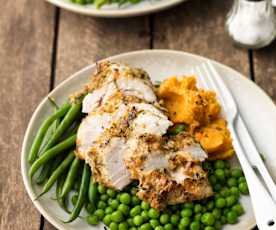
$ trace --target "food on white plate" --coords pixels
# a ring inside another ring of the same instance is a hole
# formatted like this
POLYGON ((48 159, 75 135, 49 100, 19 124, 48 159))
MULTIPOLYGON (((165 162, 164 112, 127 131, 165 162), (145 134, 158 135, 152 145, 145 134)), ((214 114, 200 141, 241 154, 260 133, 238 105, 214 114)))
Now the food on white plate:
POLYGON ((78 192, 72 196, 73 209, 67 222, 75 220, 84 206, 89 214, 86 219, 89 224, 97 225, 101 219, 110 229, 131 229, 135 226, 144 229, 152 229, 160 226, 169 229, 203 228, 209 226, 219 230, 224 223, 235 224, 244 211, 238 202, 240 194, 249 194, 245 179, 240 169, 231 170, 228 161, 219 159, 226 159, 232 156, 234 152, 231 136, 225 120, 219 115, 220 107, 214 92, 198 89, 194 76, 180 78, 172 77, 164 81, 158 86, 154 86, 146 72, 142 69, 132 68, 127 65, 105 61, 97 64, 95 72, 84 88, 70 96, 70 101, 59 107, 51 100, 56 112, 45 120, 38 132, 30 151, 29 162, 31 166, 29 173, 31 179, 43 165, 39 178, 44 184, 42 192, 38 197, 46 193, 57 180, 56 192, 57 201, 64 210, 68 211, 66 200, 74 188, 78 192), (52 132, 48 140, 47 133, 52 132))

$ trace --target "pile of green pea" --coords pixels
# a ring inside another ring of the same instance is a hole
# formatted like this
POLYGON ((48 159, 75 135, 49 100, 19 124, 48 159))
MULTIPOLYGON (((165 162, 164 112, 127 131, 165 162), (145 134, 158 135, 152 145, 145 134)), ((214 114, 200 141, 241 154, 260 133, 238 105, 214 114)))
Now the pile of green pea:
MULTIPOLYGON (((110 230, 134 230, 138 229, 143 230, 173 230, 175 229, 184 230, 188 229, 193 230, 216 230, 221 229, 224 224, 234 224, 238 222, 238 218, 244 213, 244 209, 239 202, 240 195, 248 195, 248 190, 245 178, 240 168, 231 168, 228 161, 217 160, 217 161, 203 163, 203 168, 208 171, 209 181, 214 191, 214 196, 204 200, 181 204, 168 206, 166 210, 162 211, 153 208, 147 203, 141 200, 136 196, 137 188, 137 183, 134 183, 126 188, 124 191, 118 192, 99 184, 96 188, 97 198, 94 203, 86 203, 86 209, 89 214, 86 218, 87 222, 92 225, 97 225, 101 220, 110 230)), ((77 194, 71 200, 73 204, 76 202, 77 194)))
POLYGON ((102 7, 104 5, 112 4, 114 3, 119 5, 117 6, 121 6, 128 3, 131 4, 136 4, 142 1, 143 0, 70 0, 74 3, 82 5, 90 4, 94 4, 98 9, 102 7))

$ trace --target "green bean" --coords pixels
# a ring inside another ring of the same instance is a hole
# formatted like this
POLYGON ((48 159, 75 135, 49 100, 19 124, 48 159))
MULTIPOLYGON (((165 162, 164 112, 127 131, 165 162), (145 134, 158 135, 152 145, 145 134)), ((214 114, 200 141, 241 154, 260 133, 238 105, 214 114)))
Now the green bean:
POLYGON ((97 196, 98 196, 97 183, 93 182, 92 176, 91 175, 89 187, 88 196, 90 203, 94 205, 95 206, 96 206, 97 196))
POLYGON ((59 206, 67 212, 69 213, 68 209, 66 205, 66 202, 65 197, 61 197, 61 193, 66 177, 66 173, 64 173, 58 178, 56 188, 56 198, 59 205, 59 206))
POLYGON ((55 157, 63 153, 63 151, 72 147, 75 145, 76 137, 76 135, 73 135, 62 142, 60 143, 48 150, 34 162, 29 171, 29 176, 31 180, 33 176, 38 169, 43 165, 55 157))
POLYGON ((50 177, 45 185, 44 185, 42 193, 36 198, 38 198, 45 194, 45 193, 49 191, 58 178, 65 170, 68 167, 75 157, 74 151, 71 151, 58 167, 56 168, 50 177))
POLYGON ((70 167, 68 174, 67 174, 65 182, 62 189, 61 196, 61 197, 65 197, 70 191, 73 187, 75 180, 75 179, 78 174, 78 169, 81 162, 82 161, 78 158, 76 156, 70 167))
POLYGON ((74 220, 78 217, 81 210, 82 209, 86 199, 88 191, 90 176, 91 173, 90 168, 86 163, 83 168, 83 170, 81 184, 78 195, 78 199, 76 205, 75 205, 70 217, 68 221, 64 222, 67 223, 71 222, 74 220))
POLYGON ((65 116, 61 123, 58 127, 57 129, 51 137, 50 139, 44 148, 41 155, 42 155, 49 149, 57 143, 59 139, 64 133, 67 129, 72 123, 80 112, 81 107, 81 103, 79 103, 72 105, 72 106, 68 112, 65 116))
POLYGON ((28 158, 28 162, 31 164, 36 160, 38 153, 44 137, 51 124, 58 118, 59 118, 65 115, 70 108, 72 106, 68 103, 65 103, 57 112, 49 117, 44 121, 39 129, 31 147, 28 158))

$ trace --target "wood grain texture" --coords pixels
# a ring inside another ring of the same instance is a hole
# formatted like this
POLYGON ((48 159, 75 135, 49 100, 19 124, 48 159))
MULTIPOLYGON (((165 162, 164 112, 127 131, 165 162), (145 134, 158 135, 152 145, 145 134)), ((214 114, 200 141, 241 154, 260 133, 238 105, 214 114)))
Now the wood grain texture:
POLYGON ((153 47, 156 48, 171 49, 180 50, 197 54, 213 59, 230 66, 248 76, 248 59, 246 50, 235 48, 226 33, 224 28, 226 16, 233 2, 234 1, 228 0, 220 1, 222 0, 192 0, 182 4, 169 11, 165 11, 157 14, 154 19, 154 42, 153 47))
POLYGON ((0 117, 0 170, 1 174, 0 179, 0 229, 15 229, 38 230, 40 223, 40 214, 35 208, 27 194, 24 187, 21 174, 20 160, 21 154, 21 145, 23 140, 23 136, 29 120, 35 108, 42 98, 47 94, 49 87, 51 55, 52 49, 53 25, 53 8, 42 1, 32 0, 16 0, 14 1, 1 1, 0 26, 0 64, 1 68, 0 75, 0 104, 1 108, 0 117))
POLYGON ((130 51, 149 48, 150 41, 149 32, 149 23, 147 17, 120 19, 99 19, 78 15, 62 10, 60 16, 59 34, 57 56, 58 54, 57 62, 56 81, 59 82, 63 80, 73 73, 79 70, 89 64, 101 59, 112 55, 130 51))
MULTIPOLYGON (((148 17, 131 18, 123 19, 99 19, 78 15, 62 10, 60 13, 57 52, 57 56, 56 77, 55 79, 56 85, 67 78, 72 74, 84 67, 95 62, 95 61, 120 53, 142 49, 146 49, 150 48, 150 42, 149 21, 148 17)), ((44 230, 53 230, 55 229, 46 219, 44 225, 44 230)))
POLYGON ((255 82, 263 89, 267 92, 267 93, 274 101, 276 104, 276 41, 274 41, 271 45, 265 48, 255 51, 253 51, 253 59, 255 75, 255 82))

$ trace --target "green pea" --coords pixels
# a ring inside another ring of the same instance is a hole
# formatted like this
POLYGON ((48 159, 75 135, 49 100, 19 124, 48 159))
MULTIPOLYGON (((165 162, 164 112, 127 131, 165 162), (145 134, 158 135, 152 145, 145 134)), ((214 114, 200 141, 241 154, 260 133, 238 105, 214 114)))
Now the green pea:
POLYGON ((131 204, 134 205, 132 206, 139 205, 141 201, 137 196, 133 196, 131 200, 131 204))
POLYGON ((195 221, 191 223, 190 226, 190 230, 200 230, 200 223, 196 221, 195 221))
POLYGON ((118 230, 118 224, 114 222, 111 222, 109 226, 110 230, 118 230))
POLYGON ((177 225, 179 221, 179 215, 175 214, 174 214, 170 216, 170 221, 173 225, 177 225))
POLYGON ((118 210, 114 212, 111 214, 111 220, 114 222, 118 223, 123 221, 124 217, 123 218, 123 213, 120 211, 118 210))
POLYGON ((221 169, 216 169, 215 172, 214 171, 216 177, 221 181, 225 180, 225 174, 223 170, 221 169))
POLYGON ((78 199, 78 195, 76 194, 72 196, 71 199, 71 203, 75 206, 78 199))
POLYGON ((97 208, 100 209, 105 209, 107 205, 105 202, 100 200, 97 205, 97 208))
POLYGON ((119 192, 116 196, 116 198, 119 202, 120 200, 121 192, 120 194, 119 192))
POLYGON ((171 223, 167 223, 166 225, 165 223, 164 229, 167 230, 173 230, 174 228, 172 224, 171 223))
POLYGON ((244 212, 244 208, 239 204, 237 204, 233 206, 232 209, 234 211, 238 214, 238 216, 242 215, 244 212))
POLYGON ((239 183, 246 182, 246 178, 242 176, 243 177, 239 177, 238 182, 239 183))
POLYGON ((230 167, 230 162, 226 160, 225 162, 224 160, 225 166, 225 168, 229 169, 230 167))
POLYGON ((180 219, 180 225, 185 226, 185 227, 189 226, 190 222, 190 218, 188 217, 184 217, 180 219))
POLYGON ((119 206, 119 201, 117 200, 111 200, 111 202, 109 202, 110 207, 114 209, 114 210, 118 208, 119 206))
POLYGON ((226 197, 230 195, 230 190, 227 188, 223 188, 220 192, 220 194, 221 196, 226 197))
POLYGON ((243 182, 239 184, 239 189, 242 194, 247 194, 245 195, 249 194, 249 192, 246 182, 243 182))
POLYGON ((98 187, 98 192, 101 194, 105 194, 106 192, 106 188, 102 185, 99 184, 98 187))
POLYGON ((138 226, 142 225, 144 221, 142 216, 138 215, 134 217, 133 220, 134 225, 138 226))
POLYGON ((154 230, 163 230, 165 229, 161 226, 157 226, 157 228, 156 226, 154 230))
POLYGON ((114 210, 110 207, 106 207, 105 210, 105 214, 111 214, 113 211, 114 210))
POLYGON ((128 230, 137 230, 137 228, 136 227, 132 227, 128 230))
POLYGON ((193 203, 185 203, 184 206, 185 209, 193 209, 194 205, 193 203))
POLYGON ((126 193, 124 193, 120 195, 120 202, 127 205, 131 203, 131 198, 130 194, 126 193))
POLYGON ((234 195, 238 197, 239 195, 239 191, 238 187, 232 187, 230 188, 230 192, 233 196, 234 195))
POLYGON ((144 209, 141 213, 142 218, 143 216, 144 221, 148 221, 149 219, 148 212, 145 210, 144 209))
POLYGON ((227 222, 227 220, 225 216, 221 216, 220 220, 222 224, 226 224, 227 222))
POLYGON ((203 229, 206 230, 215 230, 215 228, 211 226, 207 226, 203 229))
POLYGON ((121 224, 120 222, 118 229, 121 230, 128 230, 129 228, 128 227, 128 223, 126 222, 122 222, 121 224))
POLYGON ((226 209, 223 209, 223 214, 225 217, 230 210, 228 208, 224 208, 226 209))
POLYGON ((108 196, 112 198, 116 197, 116 192, 115 191, 111 189, 107 189, 106 193, 107 193, 108 196))
POLYGON ((217 208, 221 208, 225 207, 226 204, 226 200, 223 198, 218 198, 217 200, 216 198, 215 205, 217 208))
POLYGON ((129 214, 129 210, 130 210, 129 206, 128 206, 124 204, 120 204, 118 207, 118 210, 121 211, 124 215, 128 215, 129 214))
POLYGON ((192 216, 193 213, 191 209, 183 209, 180 214, 181 214, 182 217, 188 217, 192 216))
POLYGON ((169 222, 169 215, 167 214, 163 214, 159 217, 161 218, 159 219, 161 224, 163 224, 163 225, 169 222))
POLYGON ((217 192, 221 190, 222 188, 221 184, 217 184, 214 186, 214 190, 217 192))
POLYGON ((216 221, 214 225, 215 230, 220 230, 222 226, 221 222, 217 221, 216 221))
POLYGON ((208 179, 212 186, 213 184, 213 186, 217 183, 217 179, 215 175, 210 175, 208 179))
POLYGON ((105 201, 107 201, 109 198, 107 194, 103 194, 100 196, 100 200, 105 201))
POLYGON ((94 216, 95 215, 101 220, 104 218, 105 214, 104 210, 102 209, 98 209, 94 212, 94 216))
POLYGON ((150 208, 148 212, 148 216, 152 219, 157 219, 158 218, 160 214, 158 210, 153 208, 150 208))
POLYGON ((140 228, 140 230, 151 230, 152 229, 150 224, 148 223, 143 224, 140 228))
POLYGON ((180 223, 178 226, 178 230, 187 230, 186 226, 181 225, 180 223))
POLYGON ((231 176, 238 179, 239 178, 243 176, 243 173, 241 169, 237 168, 232 170, 231 171, 231 176))
POLYGON ((205 225, 208 226, 212 226, 215 222, 215 218, 212 213, 206 212, 208 213, 204 213, 201 218, 201 222, 205 225))
POLYGON ((223 160, 218 160, 214 162, 214 168, 217 169, 224 169, 225 168, 225 164, 223 160))
POLYGON ((153 229, 154 228, 155 230, 156 227, 160 225, 159 221, 156 219, 151 219, 149 222, 153 229))
POLYGON ((132 218, 128 218, 127 221, 128 225, 130 226, 134 226, 133 219, 132 218))
POLYGON ((230 177, 231 173, 229 169, 225 168, 227 169, 224 169, 225 177, 228 177, 226 178, 230 177))
POLYGON ((133 207, 130 211, 130 216, 132 217, 136 216, 141 213, 141 207, 140 206, 137 206, 133 207))
POLYGON ((104 216, 106 217, 103 218, 103 223, 107 226, 109 226, 111 222, 111 216, 112 215, 108 214, 104 216))
POLYGON ((214 200, 213 202, 212 200, 208 202, 207 205, 207 210, 211 211, 214 207, 215 205, 214 200))
POLYGON ((233 224, 237 223, 238 216, 236 212, 232 210, 233 211, 229 211, 227 214, 226 219, 227 217, 227 221, 229 224, 233 224))
POLYGON ((85 207, 88 213, 91 214, 95 211, 95 206, 93 204, 89 203, 88 204, 87 203, 85 207))
POLYGON ((99 222, 99 218, 95 215, 90 215, 92 216, 88 216, 86 219, 87 223, 91 225, 97 225, 99 222))
POLYGON ((150 207, 149 203, 148 203, 144 201, 142 201, 141 204, 141 208, 145 210, 149 210, 150 208, 150 207))
POLYGON ((194 213, 200 213, 202 210, 202 206, 199 204, 195 204, 194 207, 194 213))
POLYGON ((197 213, 194 217, 195 222, 196 221, 200 221, 201 219, 202 214, 201 213, 197 213))
POLYGON ((237 186, 237 182, 235 178, 231 177, 233 178, 229 178, 227 181, 227 185, 230 187, 237 186))
POLYGON ((233 205, 237 202, 237 200, 236 196, 232 195, 226 198, 226 205, 227 207, 231 207, 233 205))
POLYGON ((221 213, 221 209, 215 208, 212 212, 212 213, 216 220, 217 218, 217 220, 220 219, 221 213))

